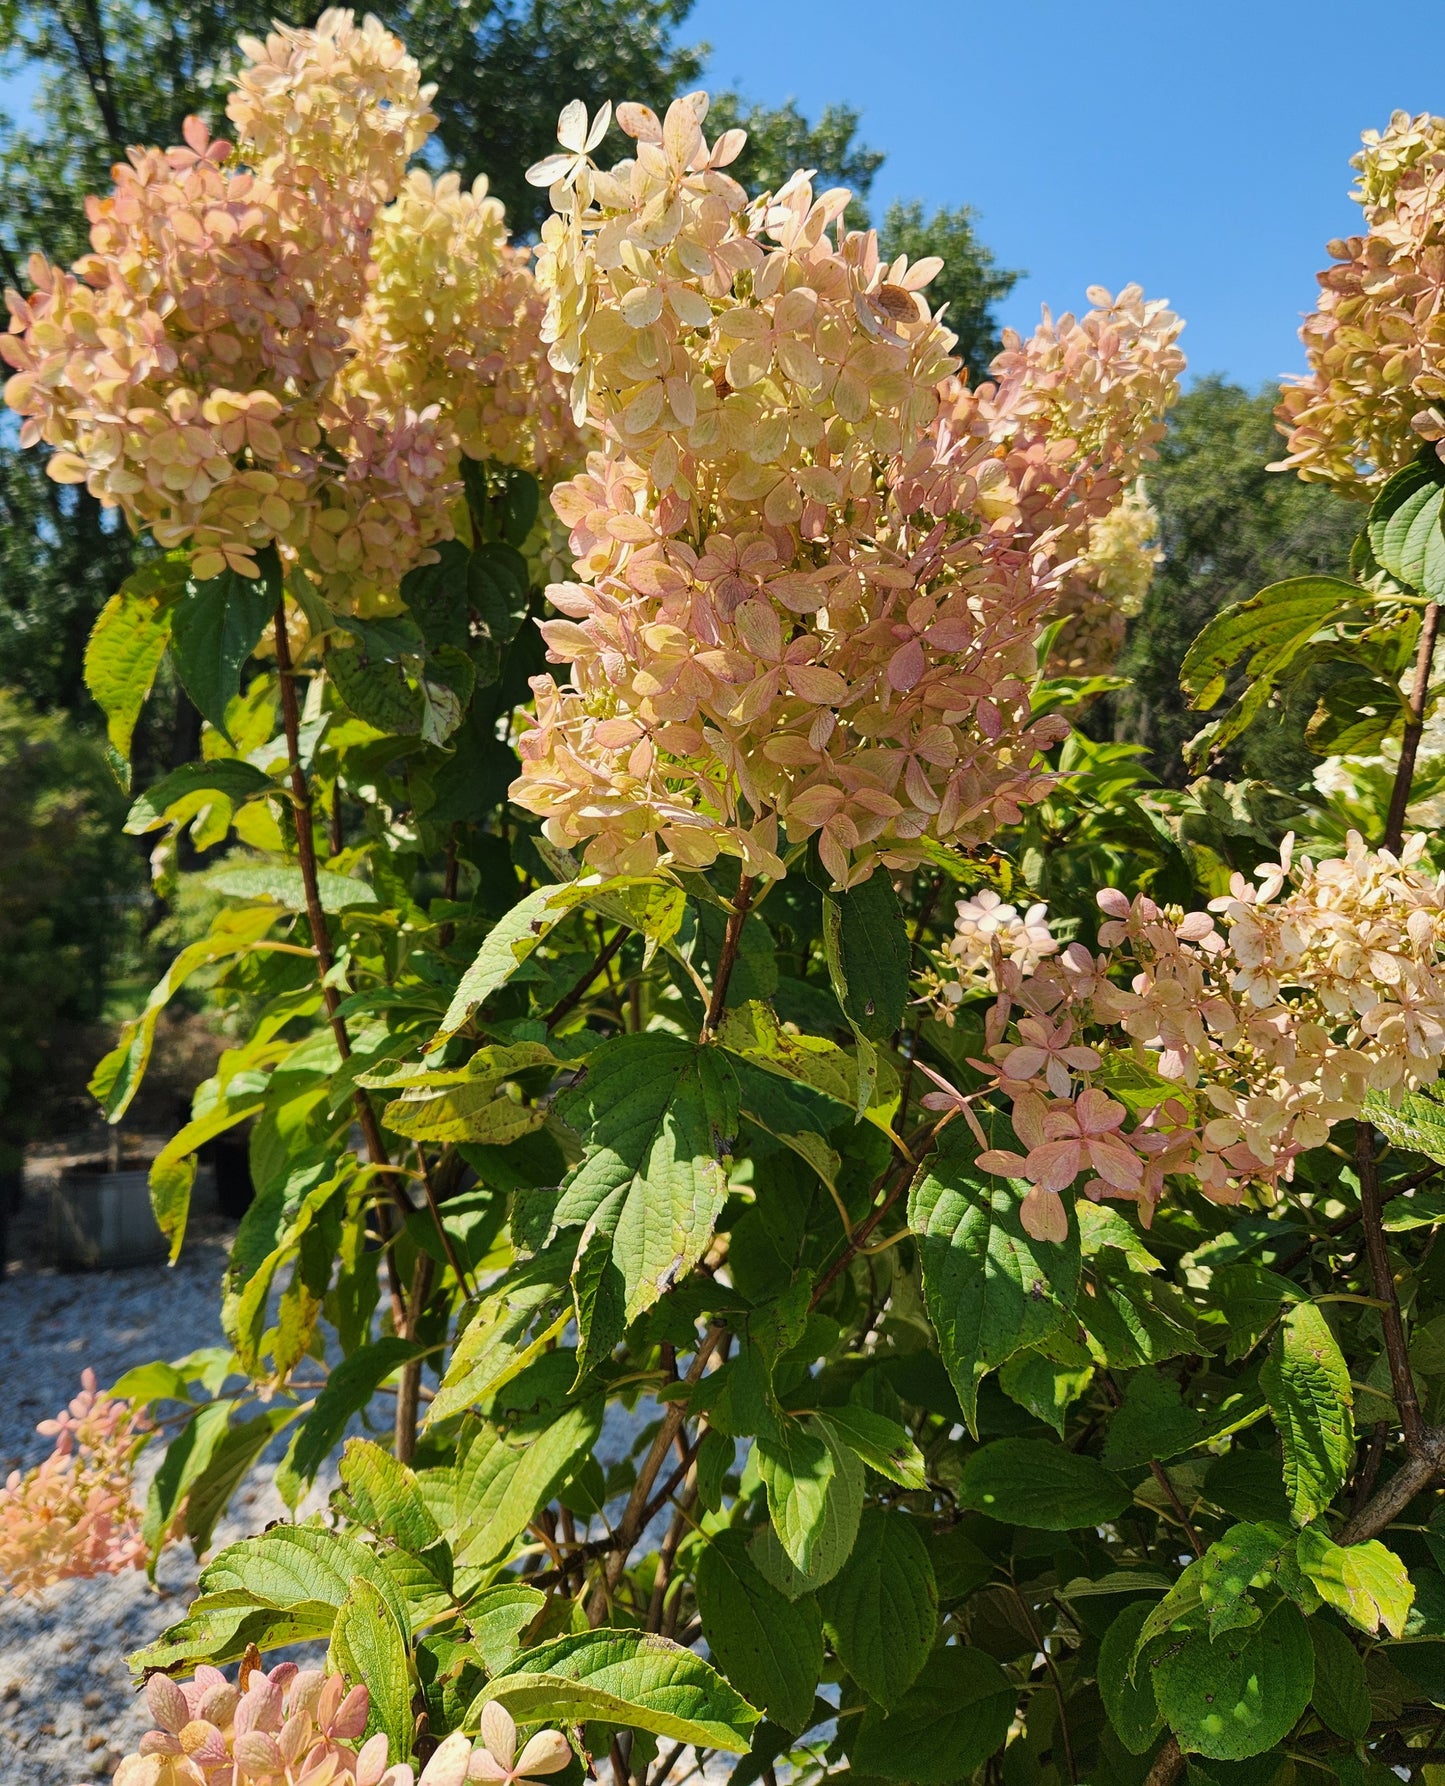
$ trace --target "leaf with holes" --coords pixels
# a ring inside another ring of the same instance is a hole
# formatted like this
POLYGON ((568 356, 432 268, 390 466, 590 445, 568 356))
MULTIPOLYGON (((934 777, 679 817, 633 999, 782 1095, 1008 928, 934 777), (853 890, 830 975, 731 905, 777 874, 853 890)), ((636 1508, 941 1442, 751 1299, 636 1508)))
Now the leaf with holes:
POLYGON ((1283 1447, 1285 1486, 1295 1523, 1305 1525, 1328 1506, 1349 1472, 1354 1451, 1353 1393, 1348 1366, 1320 1309, 1312 1303, 1302 1303, 1290 1310, 1281 1324, 1259 1379, 1283 1447))

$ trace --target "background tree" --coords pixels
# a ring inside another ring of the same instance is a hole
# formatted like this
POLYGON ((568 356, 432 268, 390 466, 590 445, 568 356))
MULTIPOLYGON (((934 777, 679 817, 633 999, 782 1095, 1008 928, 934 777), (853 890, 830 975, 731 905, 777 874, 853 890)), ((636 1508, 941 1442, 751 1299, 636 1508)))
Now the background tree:
MULTIPOLYGON (((133 142, 177 143, 184 116, 197 112, 223 132, 225 96, 241 32, 263 33, 273 19, 302 24, 314 11, 285 0, 94 0, 0 0, 0 55, 42 76, 29 120, 0 120, 0 175, 7 197, 0 218, 0 278, 19 287, 32 250, 65 264, 87 249, 84 193, 107 189, 109 167, 133 142)), ((591 106, 623 94, 660 106, 701 79, 703 48, 677 41, 692 0, 413 0, 387 14, 437 84, 438 158, 470 179, 484 171, 519 237, 534 235, 547 209, 546 193, 526 184, 521 170, 554 147, 557 116, 565 102, 580 95, 591 106)), ((0 438, 0 682, 22 687, 40 706, 86 707, 80 676, 80 645, 100 605, 131 569, 137 544, 81 487, 60 491, 44 476, 43 461, 0 438)), ((753 189, 780 184, 796 166, 815 167, 823 183, 851 185, 862 205, 884 156, 857 140, 858 112, 833 103, 811 124, 792 101, 770 109, 724 93, 714 102, 714 128, 739 121, 751 137, 737 174, 753 189)), ((992 306, 1014 283, 977 239, 969 210, 941 211, 926 224, 919 204, 892 206, 882 227, 886 253, 941 254, 950 264, 934 288, 970 366, 984 364, 996 342, 992 306)), ((164 744, 163 758, 186 756, 190 740, 177 752, 164 744)))
MULTIPOLYGON (((1088 728, 1093 734, 1146 745, 1151 767, 1168 783, 1178 785, 1188 778, 1181 747, 1201 727, 1201 717, 1186 706, 1179 684, 1179 669, 1191 641, 1219 610, 1283 579, 1317 572, 1343 573, 1362 520, 1362 509, 1320 485, 1268 471, 1285 450, 1272 418, 1278 392, 1271 385, 1254 394, 1216 375, 1201 379, 1178 403, 1146 485, 1160 518, 1160 543, 1165 555, 1139 618, 1133 624, 1117 670, 1128 684, 1097 711, 1088 728)), ((1260 717, 1233 754, 1244 774, 1288 787, 1307 782, 1315 761, 1302 735, 1313 705, 1306 693, 1285 710, 1260 717)))

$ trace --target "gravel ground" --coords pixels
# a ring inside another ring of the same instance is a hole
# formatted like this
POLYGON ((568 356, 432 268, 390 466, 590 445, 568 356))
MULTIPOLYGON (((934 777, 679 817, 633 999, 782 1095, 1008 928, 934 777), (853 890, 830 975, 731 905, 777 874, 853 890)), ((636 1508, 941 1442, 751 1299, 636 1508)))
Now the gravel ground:
MULTIPOLYGON (((0 1459, 0 1475, 39 1462, 51 1446, 33 1430, 77 1393, 81 1370, 90 1365, 104 1388, 134 1365, 220 1343, 218 1280, 234 1228, 214 1216, 198 1215, 176 1268, 157 1265, 91 1272, 62 1272, 47 1263, 46 1165, 28 1172, 26 1204, 11 1230, 11 1260, 0 1287, 0 1459)), ((149 1722, 133 1688, 124 1657, 180 1617, 195 1587, 198 1568, 186 1545, 166 1551, 153 1589, 139 1570, 115 1577, 58 1584, 36 1599, 7 1599, 0 1622, 0 1774, 5 1786, 70 1786, 109 1776, 149 1722)), ((285 1512, 264 1464, 249 1479, 217 1533, 217 1545, 258 1530, 285 1512)))
MULTIPOLYGON (((180 1262, 89 1272, 62 1272, 49 1263, 48 1182, 57 1162, 43 1160, 28 1168, 26 1201, 10 1232, 10 1260, 0 1283, 0 1424, 0 1475, 38 1463, 51 1447, 34 1428, 71 1400, 88 1365, 105 1388, 135 1365, 221 1343, 219 1281, 235 1226, 207 1212, 200 1187, 180 1262)), ((149 1724, 124 1659, 180 1617, 195 1590, 199 1568, 187 1545, 174 1545, 163 1553, 154 1589, 138 1569, 120 1576, 58 1584, 36 1599, 6 1598, 0 1618, 0 1786, 80 1786, 107 1779, 149 1724)), ((272 1485, 272 1473, 286 1442, 283 1434, 271 1461, 254 1468, 216 1532, 211 1551, 289 1515, 272 1485)), ((611 1407, 598 1451, 603 1463, 627 1453, 639 1428, 656 1415, 646 1398, 632 1415, 611 1407)), ((325 1471, 299 1512, 324 1504, 336 1478, 325 1471)), ((138 1500, 160 1456, 151 1451, 138 1472, 138 1500)), ((644 1541, 656 1544, 667 1521, 660 1515, 644 1541)))

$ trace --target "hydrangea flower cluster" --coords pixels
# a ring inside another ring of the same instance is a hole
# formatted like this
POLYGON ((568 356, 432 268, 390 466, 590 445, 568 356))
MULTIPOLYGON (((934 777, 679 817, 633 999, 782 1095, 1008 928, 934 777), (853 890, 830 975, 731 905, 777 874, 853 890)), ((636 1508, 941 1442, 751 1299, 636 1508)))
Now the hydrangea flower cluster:
POLYGON ((1022 913, 992 888, 985 888, 971 898, 957 901, 954 931, 942 948, 948 974, 925 976, 926 990, 936 1001, 941 1019, 951 1026, 966 993, 984 989, 999 990, 994 971, 996 949, 1002 960, 1012 963, 1022 975, 1031 975, 1045 958, 1057 952, 1058 946, 1049 925, 1045 903, 1031 903, 1022 913))
POLYGON ((526 1786, 565 1767, 572 1753, 565 1737, 553 1729, 538 1732, 517 1755, 516 1725, 501 1705, 484 1707, 480 1744, 458 1732, 440 1743, 418 1778, 410 1762, 388 1763, 388 1738, 381 1731, 362 1741, 369 1718, 369 1693, 363 1684, 347 1690, 343 1677, 282 1662, 266 1673, 254 1659, 246 1661, 233 1685, 218 1668, 201 1666, 192 1682, 181 1684, 162 1674, 151 1676, 144 1693, 156 1727, 142 1737, 137 1752, 121 1762, 113 1786, 384 1786, 466 1786, 467 1781, 526 1786))
POLYGON ((1286 384, 1276 415, 1290 451, 1281 465, 1352 495, 1365 495, 1414 458, 1423 440, 1445 440, 1445 117, 1396 111, 1384 133, 1366 132, 1362 150, 1351 160, 1359 178, 1352 196, 1364 211, 1365 232, 1329 243, 1333 265, 1318 275, 1322 293, 1300 330, 1311 372, 1286 384))
POLYGON ((245 61, 228 102, 235 148, 190 118, 179 149, 131 149, 110 198, 88 200, 93 251, 68 274, 32 256, 30 298, 8 293, 12 328, 0 347, 14 371, 5 400, 24 417, 21 442, 55 447, 47 470, 60 483, 82 483, 167 548, 188 544, 201 579, 228 569, 254 577, 257 549, 276 540, 346 607, 389 591, 432 542, 450 535, 457 449, 531 461, 531 434, 518 418, 532 384, 549 387, 525 258, 505 248, 496 207, 470 217, 454 182, 403 182, 407 163, 436 123, 416 63, 376 20, 333 9, 311 31, 278 27, 265 41, 241 39, 245 61), (483 377, 501 368, 503 343, 509 370, 495 399, 469 392, 466 414, 453 418, 431 362, 483 377), (430 358, 401 352, 430 328, 430 358), (385 379, 368 375, 368 361, 396 358, 385 379))
POLYGON ((957 378, 946 381, 944 396, 953 426, 987 440, 1000 457, 1003 473, 989 489, 995 507, 1008 497, 1011 505, 995 519, 1012 521, 1018 543, 1044 544, 1064 572, 1052 612, 1069 622, 1051 652, 1051 662, 1078 675, 1109 668, 1122 645, 1124 622, 1141 608, 1160 555, 1156 546, 1157 518, 1138 479, 1165 430, 1165 415, 1177 398, 1185 358, 1177 344, 1184 322, 1160 300, 1147 300, 1136 284, 1115 295, 1096 285, 1087 292, 1091 308, 1078 318, 1068 312, 1056 321, 1046 307, 1040 327, 1026 340, 1008 329, 987 381, 972 391, 957 378))
MULTIPOLYGON (((1147 1225, 1170 1174, 1192 1180, 1214 1202, 1236 1203, 1250 1187, 1267 1194, 1291 1176, 1294 1158, 1326 1141, 1334 1124, 1361 1116, 1369 1092, 1397 1096, 1437 1080, 1445 1055, 1445 879, 1421 867, 1426 838, 1414 836, 1399 854, 1372 850, 1353 832, 1343 858, 1293 861, 1291 838, 1251 885, 1240 875, 1207 912, 1178 913, 1109 888, 1101 893, 1100 955, 1076 943, 1033 971, 996 953, 994 973, 1000 994, 987 1016, 985 1058, 973 1062, 1012 1103, 1012 1127, 1024 1151, 991 1149, 979 1156, 985 1168, 1029 1183, 1022 1219, 1036 1237, 1058 1239, 1067 1229, 1060 1194, 1081 1179, 1087 1196, 1134 1199, 1147 1225), (1105 1088, 1129 1083, 1130 1109, 1105 1088)), ((930 1093, 933 1108, 961 1108, 957 1093, 930 1093)))
MULTIPOLYGON (((649 872, 662 857, 695 867, 732 852, 749 873, 781 874, 780 849, 812 839, 839 886, 919 860, 925 839, 971 845, 1012 821, 1049 786, 1035 764, 1063 722, 1030 713, 1037 634, 1058 592, 1056 539, 1020 521, 1031 499, 1012 484, 1006 445, 978 420, 995 400, 950 391, 953 339, 922 296, 939 263, 880 260, 875 234, 844 228, 845 190, 816 193, 806 173, 753 203, 725 170, 743 146, 742 132, 705 139, 706 94, 675 101, 663 122, 639 104, 618 109, 637 154, 605 172, 589 158, 607 125, 575 104, 562 115, 560 152, 530 171, 553 197, 539 260, 553 364, 572 375, 575 414, 597 426, 607 444, 552 500, 570 530, 577 580, 548 590, 563 618, 543 625, 552 661, 571 665, 570 680, 535 679, 536 723, 517 740, 523 768, 511 797, 545 819, 547 834, 609 872, 649 872)), ((1076 439, 1089 433, 1082 375, 1072 325, 1039 353, 1032 384, 1004 354, 1009 403, 1069 420, 1076 439)))
POLYGON ((455 172, 434 177, 417 167, 377 221, 372 244, 374 269, 367 308, 355 332, 357 353, 346 383, 381 414, 436 409, 467 456, 529 467, 546 483, 574 468, 581 454, 565 385, 552 370, 540 335, 546 307, 530 268, 531 252, 508 243, 502 203, 489 195, 485 175, 465 190, 455 172))
POLYGON ((128 1402, 101 1395, 93 1370, 83 1371, 81 1392, 54 1418, 40 1422, 37 1432, 56 1441, 51 1455, 29 1472, 12 1471, 0 1491, 0 1585, 15 1595, 33 1594, 62 1580, 116 1573, 144 1564, 146 1550, 140 1534, 141 1517, 132 1495, 132 1468, 146 1429, 128 1402))

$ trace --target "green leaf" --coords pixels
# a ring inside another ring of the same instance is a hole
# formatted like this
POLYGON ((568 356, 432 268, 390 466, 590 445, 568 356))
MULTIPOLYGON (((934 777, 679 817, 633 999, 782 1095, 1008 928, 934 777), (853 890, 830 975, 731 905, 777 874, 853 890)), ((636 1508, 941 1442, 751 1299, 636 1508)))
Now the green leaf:
POLYGON ((248 762, 233 758, 222 758, 186 765, 170 773, 137 798, 130 809, 124 828, 128 834, 144 834, 163 825, 171 808, 197 792, 215 792, 234 805, 276 787, 270 777, 248 762))
POLYGON ((500 1674, 513 1665, 520 1652, 522 1636, 546 1604, 548 1598, 542 1591, 518 1582, 505 1581, 489 1587, 468 1601, 466 1608, 467 1625, 483 1665, 490 1674, 500 1674))
POLYGON ((1068 1451, 1061 1445, 1043 1439, 1005 1438, 984 1445, 969 1457, 961 1474, 958 1495, 960 1505, 987 1513, 1003 1522, 1050 1531, 1096 1526, 1116 1518, 1131 1503, 1130 1489, 1092 1457, 1068 1451))
POLYGON ((652 1733, 667 1740, 738 1754, 745 1753, 759 1714, 706 1661, 663 1637, 641 1632, 603 1629, 561 1638, 525 1652, 526 1670, 493 1679, 467 1718, 473 1728, 483 1702, 499 1701, 519 1723, 605 1722, 652 1733))
POLYGON ((1445 597, 1445 537, 1441 531, 1441 513, 1445 490, 1438 474, 1439 466, 1427 464, 1422 458, 1391 477, 1374 500, 1367 523, 1367 534, 1375 559, 1391 576, 1412 589, 1435 598, 1445 597))
POLYGON ((1362 593, 1354 584, 1335 578, 1308 575, 1273 584, 1247 600, 1224 608, 1207 624, 1191 645, 1180 671, 1180 683, 1195 709, 1211 709, 1224 694, 1227 675, 1243 661, 1246 684, 1240 699, 1194 743, 1206 740, 1216 752, 1240 734, 1264 706, 1273 690, 1317 631, 1361 605, 1362 593))
MULTIPOLYGON (((236 866, 214 872, 207 877, 208 885, 228 897, 246 900, 268 900, 293 911, 301 912, 306 910, 305 886, 301 869, 272 864, 236 866)), ((377 892, 363 880, 325 870, 317 870, 316 879, 322 909, 329 914, 362 905, 372 906, 378 903, 377 892)))
POLYGON ((1383 1212, 1382 1225, 1387 1232, 1406 1232, 1422 1227, 1433 1227, 1445 1222, 1445 1190, 1425 1188, 1391 1199, 1383 1212))
POLYGON ((1210 1283, 1210 1296, 1227 1324, 1226 1361, 1232 1363, 1246 1356, 1276 1321, 1284 1304, 1300 1301, 1301 1292, 1292 1282, 1262 1265, 1244 1262, 1223 1266, 1213 1272, 1210 1283))
POLYGON ((696 1572, 696 1599, 710 1655, 737 1689, 781 1726, 797 1735, 809 1724, 823 1659, 822 1619, 817 1600, 810 1595, 791 1602, 760 1574, 749 1555, 747 1534, 731 1528, 716 1534, 702 1549, 696 1572))
POLYGON ((229 1427, 211 1450, 204 1468, 193 1478, 186 1493, 184 1513, 185 1531, 198 1558, 209 1549, 217 1520, 224 1512, 239 1485, 274 1436, 297 1417, 294 1410, 275 1407, 239 1425, 229 1427))
POLYGON ((468 568, 468 598, 492 643, 504 647, 512 642, 526 615, 529 597, 529 574, 526 561, 515 546, 503 542, 489 541, 478 544, 472 552, 468 568))
POLYGON ((1279 1577, 1283 1565, 1292 1562, 1293 1533, 1287 1526, 1263 1522, 1236 1524, 1210 1546, 1202 1560, 1198 1575, 1199 1602, 1207 1611, 1209 1637, 1216 1638, 1223 1632, 1254 1621, 1259 1611, 1249 1592, 1251 1583, 1262 1575, 1279 1577))
POLYGON ((946 1367, 970 1430, 976 1432, 977 1387, 984 1376, 1016 1353, 1046 1337, 1073 1308, 1081 1269, 1077 1232, 1058 1245, 1034 1241, 1021 1226, 1018 1193, 1005 1181, 980 1174, 959 1150, 962 1141, 948 1143, 910 1192, 908 1219, 921 1257, 924 1297, 946 1367))
POLYGON ((900 1027, 908 998, 910 949, 905 921, 888 873, 880 866, 862 883, 841 893, 831 892, 824 896, 824 949, 833 986, 844 1013, 857 1036, 872 1041, 885 1041, 900 1027))
POLYGON ((1353 1392, 1348 1368, 1322 1312, 1313 1303, 1301 1303, 1289 1311, 1278 1331, 1269 1356, 1260 1373, 1260 1382, 1283 1445, 1285 1485, 1295 1523, 1304 1525, 1327 1507, 1346 1478, 1354 1453, 1353 1392))
POLYGON ((1184 1406, 1178 1385, 1173 1380, 1148 1369, 1133 1373, 1127 1381, 1123 1402, 1111 1418, 1103 1454, 1104 1461, 1111 1469, 1125 1469, 1154 1460, 1165 1460, 1193 1447, 1204 1435, 1204 1422, 1195 1411, 1184 1406))
POLYGON ((150 1555, 151 1578, 161 1548, 183 1511, 190 1488, 204 1475, 226 1434, 235 1402, 223 1398, 203 1406, 185 1422, 170 1443, 148 1490, 142 1534, 150 1555))
POLYGON ((98 1064, 88 1086, 109 1122, 117 1122, 133 1100, 149 1064, 159 1015, 176 991, 198 970, 234 955, 243 954, 270 929, 276 914, 263 909, 242 912, 226 911, 215 922, 209 935, 181 950, 151 992, 139 1017, 122 1024, 119 1042, 98 1064))
POLYGON ((1051 1426, 1062 1438, 1069 1407, 1085 1393, 1093 1379, 1095 1367, 1083 1347, 1068 1349, 1068 1362, 1061 1362, 1051 1353, 1064 1350, 1058 1343, 1060 1336, 1056 1335, 1048 1344, 1024 1349, 1005 1362, 998 1372, 998 1384, 1005 1394, 1040 1420, 1051 1426))
POLYGON ((891 1710, 871 1705, 865 1712, 848 1752, 856 1774, 910 1782, 914 1786, 943 1786, 966 1779, 1005 1742, 1013 1717, 1017 1692, 997 1663, 982 1651, 951 1645, 934 1651, 910 1689, 891 1710))
POLYGON ((465 650, 471 644, 467 592, 467 576, 471 553, 459 540, 449 540, 433 545, 434 562, 410 570, 401 580, 399 592, 407 612, 420 630, 427 644, 434 648, 447 645, 465 650))
POLYGON ((582 1226, 588 1239, 601 1234, 611 1243, 610 1273, 615 1279, 625 1322, 635 1319, 691 1270, 708 1246, 728 1188, 728 1170, 738 1129, 737 1085, 724 1054, 659 1032, 619 1036, 596 1049, 584 1078, 557 1101, 558 1114, 582 1136, 585 1155, 563 1184, 554 1219, 559 1227, 582 1226))
POLYGON ((201 1572, 198 1594, 184 1619, 130 1659, 137 1671, 155 1667, 192 1671, 202 1661, 218 1665, 239 1659, 252 1641, 265 1651, 296 1642, 329 1637, 338 1611, 358 1578, 369 1581, 384 1597, 404 1634, 408 1629, 404 1604, 379 1557, 356 1539, 310 1526, 277 1525, 225 1549, 201 1572))
POLYGON ((351 1438, 346 1442, 339 1464, 339 1477, 358 1521, 370 1531, 419 1556, 441 1536, 440 1528, 426 1503, 415 1472, 370 1439, 351 1438))
POLYGON ((530 1364, 561 1331, 571 1316, 571 1302, 565 1282, 559 1282, 567 1268, 555 1255, 540 1255, 493 1286, 460 1336, 427 1417, 430 1425, 485 1401, 530 1364))
POLYGON ((794 1567, 816 1588, 836 1575, 848 1558, 856 1537, 863 1504, 864 1471, 855 1453, 818 1420, 785 1418, 757 1442, 757 1458, 774 1530, 794 1567))
POLYGON ((1214 1642, 1201 1632, 1161 1656, 1154 1671, 1155 1691, 1161 1710, 1184 1750, 1220 1760, 1241 1760, 1271 1749, 1287 1735, 1309 1704, 1314 1682, 1314 1655, 1308 1628, 1297 1607, 1283 1599, 1258 1623, 1228 1632, 1214 1642))
POLYGON ((817 1416, 820 1423, 880 1475, 906 1489, 925 1490, 928 1485, 922 1454, 905 1428, 890 1418, 865 1407, 851 1403, 822 1409, 817 1416))
POLYGON ((496 923, 460 981, 432 1046, 437 1045, 458 1031, 485 1000, 506 983, 558 923, 585 901, 586 892, 574 882, 537 888, 496 923))
POLYGON ((1146 1754, 1153 1746, 1163 1720, 1156 1701, 1149 1657, 1136 1667, 1134 1657, 1151 1605, 1146 1601, 1136 1601, 1126 1606, 1111 1624, 1100 1645, 1097 1668, 1099 1690, 1109 1721, 1122 1744, 1132 1755, 1146 1754))
POLYGON ((602 1399, 594 1396, 563 1411, 526 1422, 505 1435, 490 1426, 477 1437, 457 1471, 457 1532, 453 1546, 458 1565, 483 1568, 504 1556, 535 1514, 589 1458, 602 1426, 602 1399))
POLYGON ((411 1684, 406 1639, 387 1600, 369 1580, 357 1579, 336 1614, 328 1657, 328 1668, 341 1674, 349 1685, 362 1684, 369 1690, 370 1706, 367 1733, 386 1732, 391 1757, 410 1756, 414 1723, 411 1707, 411 1684))
POLYGON ((390 1336, 359 1349, 334 1367, 324 1387, 299 1427, 277 1471, 276 1485, 286 1503, 293 1508, 336 1444, 350 1419, 368 1404, 382 1382, 415 1355, 419 1349, 413 1342, 390 1336))
POLYGON ((917 1522, 901 1512, 871 1507, 864 1512, 851 1556, 820 1596, 832 1643, 843 1665, 869 1696, 887 1709, 893 1706, 915 1681, 933 1647, 937 1633, 938 1590, 928 1549, 917 1522))
POLYGON ((276 609, 279 594, 264 577, 252 579, 228 571, 205 581, 190 580, 171 612, 171 651, 178 675, 201 715, 227 738, 226 707, 240 689, 240 670, 255 650, 276 609))
POLYGON ((128 764, 134 728, 162 662, 171 636, 171 608, 186 580, 186 561, 169 557, 138 569, 105 604, 88 639, 84 661, 85 684, 106 715, 109 741, 118 758, 128 764))
POLYGON ((1336 1545, 1319 1527, 1309 1527, 1298 1535, 1298 1564, 1324 1601, 1362 1631, 1373 1635, 1382 1625, 1396 1639, 1402 1638, 1415 1591, 1401 1558, 1377 1540, 1345 1546, 1336 1545))
POLYGON ((232 1104, 228 1100, 185 1125, 159 1152, 148 1169, 151 1206, 161 1231, 170 1241, 169 1263, 174 1264, 180 1253, 186 1229, 191 1195, 196 1173, 195 1151, 218 1135, 262 1111, 265 1102, 259 1100, 232 1104))
POLYGON ((1313 1708, 1327 1727, 1350 1742, 1361 1742, 1368 1732, 1372 1717, 1371 1697, 1363 1659, 1350 1638, 1327 1618, 1317 1617, 1308 1621, 1314 1656, 1313 1708))
POLYGON ((361 720, 388 736, 417 736, 422 730, 426 705, 422 691, 410 683, 402 663, 379 651, 374 654, 365 643, 359 646, 333 647, 324 654, 327 674, 347 708, 361 720))
POLYGON ((1445 1163, 1445 1105, 1438 1096, 1428 1091, 1406 1093, 1396 1101, 1373 1089, 1366 1096, 1365 1114, 1369 1121, 1396 1146, 1421 1154, 1440 1163, 1445 1163))

